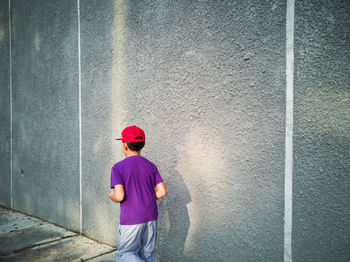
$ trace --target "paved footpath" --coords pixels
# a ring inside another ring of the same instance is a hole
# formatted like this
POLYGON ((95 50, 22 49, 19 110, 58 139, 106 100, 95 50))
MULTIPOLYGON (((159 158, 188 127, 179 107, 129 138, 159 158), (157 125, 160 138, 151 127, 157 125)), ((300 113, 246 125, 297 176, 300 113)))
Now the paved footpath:
POLYGON ((44 221, 0 206, 0 261, 80 261, 85 261, 94 262, 99 261, 110 262, 115 261, 115 248, 95 241, 71 231, 44 221))

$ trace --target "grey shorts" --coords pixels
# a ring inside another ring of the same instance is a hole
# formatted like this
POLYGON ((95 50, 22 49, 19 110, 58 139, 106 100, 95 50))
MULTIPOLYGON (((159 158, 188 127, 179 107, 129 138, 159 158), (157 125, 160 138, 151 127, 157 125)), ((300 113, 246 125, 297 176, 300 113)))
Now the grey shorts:
POLYGON ((118 233, 117 246, 118 249, 116 253, 117 262, 155 262, 155 247, 157 236, 157 221, 150 221, 145 223, 134 225, 119 225, 118 233))

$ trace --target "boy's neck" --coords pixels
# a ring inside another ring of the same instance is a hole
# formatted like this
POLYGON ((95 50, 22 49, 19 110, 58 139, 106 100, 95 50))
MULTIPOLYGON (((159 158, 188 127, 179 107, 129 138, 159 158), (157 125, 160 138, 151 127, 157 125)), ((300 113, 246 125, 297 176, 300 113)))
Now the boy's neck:
POLYGON ((125 155, 127 156, 125 157, 136 156, 140 156, 140 151, 134 151, 128 150, 125 155))

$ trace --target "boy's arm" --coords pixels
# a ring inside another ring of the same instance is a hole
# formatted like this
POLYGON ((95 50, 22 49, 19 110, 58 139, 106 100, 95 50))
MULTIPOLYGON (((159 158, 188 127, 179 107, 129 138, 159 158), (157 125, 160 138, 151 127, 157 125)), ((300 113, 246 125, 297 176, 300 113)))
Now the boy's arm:
POLYGON ((123 201, 124 199, 124 186, 120 184, 116 185, 115 184, 114 188, 109 195, 109 198, 113 201, 117 203, 119 203, 123 201))
POLYGON ((162 183, 158 183, 156 186, 156 198, 159 199, 163 198, 167 193, 167 190, 165 185, 164 182, 160 182, 162 183))

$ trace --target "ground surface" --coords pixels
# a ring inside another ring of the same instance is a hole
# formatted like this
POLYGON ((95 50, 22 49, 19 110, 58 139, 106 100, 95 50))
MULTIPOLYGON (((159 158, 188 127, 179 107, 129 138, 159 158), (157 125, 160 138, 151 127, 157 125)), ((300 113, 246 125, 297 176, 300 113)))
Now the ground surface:
POLYGON ((0 261, 106 261, 115 261, 115 248, 95 241, 71 231, 36 218, 1 207, 0 208, 0 261))

